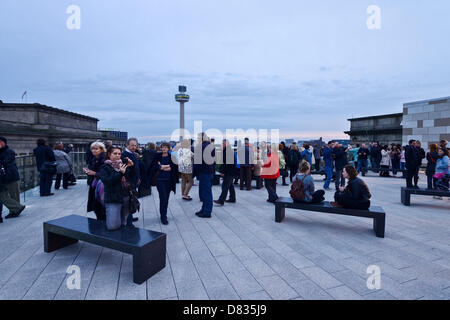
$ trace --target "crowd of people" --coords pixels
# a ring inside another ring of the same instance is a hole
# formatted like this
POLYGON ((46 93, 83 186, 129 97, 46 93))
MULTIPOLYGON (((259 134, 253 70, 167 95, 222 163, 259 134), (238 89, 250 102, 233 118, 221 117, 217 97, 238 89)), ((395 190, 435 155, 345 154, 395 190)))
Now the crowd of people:
MULTIPOLYGON (((448 188, 449 152, 446 141, 430 145, 426 154, 419 141, 411 140, 407 146, 395 145, 381 145, 377 142, 353 146, 345 146, 332 140, 325 146, 305 144, 298 146, 295 142, 288 146, 283 142, 279 144, 263 142, 253 145, 245 138, 243 144, 236 142, 233 147, 225 138, 220 147, 204 133, 200 133, 196 142, 186 139, 175 145, 163 142, 159 147, 150 142, 145 148, 141 148, 136 138, 129 138, 124 148, 113 145, 112 141, 94 141, 86 152, 86 166, 83 170, 88 178, 87 212, 93 212, 98 220, 104 220, 108 229, 115 230, 124 226, 132 226, 137 219, 132 216, 139 208, 138 198, 150 195, 153 186, 158 190, 160 219, 162 224, 167 225, 170 193, 176 193, 176 184, 181 183, 181 200, 193 201, 190 192, 196 178, 199 184, 199 197, 203 207, 195 214, 202 218, 211 218, 214 203, 219 206, 236 202, 236 184, 242 190, 251 191, 253 179, 257 190, 265 187, 268 195, 267 201, 272 203, 278 200, 277 187, 278 177, 283 186, 288 186, 287 177, 291 185, 290 195, 294 200, 315 203, 323 202, 326 191, 331 191, 330 184, 334 180, 335 189, 333 206, 363 209, 369 209, 371 195, 367 184, 357 176, 360 172, 364 177, 370 168, 382 176, 389 176, 389 170, 405 173, 407 187, 418 188, 419 169, 426 158, 427 189, 448 188), (221 193, 217 200, 213 200, 212 185, 216 176, 222 177, 221 193), (323 189, 316 190, 311 173, 325 173, 323 189)), ((70 155, 74 145, 57 143, 51 148, 44 139, 39 139, 33 152, 40 177, 40 195, 44 197, 53 196, 52 184, 55 180, 54 189, 67 189, 76 182, 70 155)), ((8 147, 6 138, 0 136, 0 200, 9 210, 8 218, 18 217, 25 208, 19 201, 19 174, 15 162, 15 152, 8 147)))

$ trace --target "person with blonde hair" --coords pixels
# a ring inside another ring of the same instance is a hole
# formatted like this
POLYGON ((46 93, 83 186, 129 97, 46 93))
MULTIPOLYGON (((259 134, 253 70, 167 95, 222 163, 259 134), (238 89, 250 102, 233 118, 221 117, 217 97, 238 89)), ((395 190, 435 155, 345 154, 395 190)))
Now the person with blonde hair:
POLYGON ((299 166, 299 170, 293 180, 293 184, 297 181, 302 181, 305 198, 302 200, 295 200, 299 201, 311 203, 319 203, 325 200, 324 198, 325 190, 315 190, 314 181, 310 173, 310 166, 309 161, 303 160, 299 166))
POLYGON ((94 212, 98 220, 106 220, 106 210, 104 205, 102 202, 102 197, 101 190, 102 190, 100 177, 99 172, 105 161, 106 155, 106 148, 104 144, 100 141, 96 141, 89 146, 93 156, 87 168, 83 168, 84 171, 88 176, 87 182, 89 187, 88 195, 87 212, 94 212))

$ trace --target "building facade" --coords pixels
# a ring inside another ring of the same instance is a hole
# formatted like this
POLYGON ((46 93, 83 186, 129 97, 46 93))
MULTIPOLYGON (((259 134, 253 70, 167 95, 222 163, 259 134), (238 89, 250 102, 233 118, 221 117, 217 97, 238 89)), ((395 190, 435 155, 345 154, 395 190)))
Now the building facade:
POLYGON ((50 145, 60 141, 66 144, 70 143, 74 145, 74 151, 84 151, 89 144, 96 140, 112 140, 113 143, 123 145, 125 140, 119 138, 115 135, 108 132, 101 132, 97 130, 98 119, 91 117, 43 105, 37 104, 0 103, 0 135, 5 136, 8 140, 8 144, 20 155, 30 154, 36 146, 36 140, 43 137, 50 145))
POLYGON ((433 99, 407 103, 403 104, 403 144, 407 144, 409 140, 413 139, 421 141, 424 149, 428 149, 429 143, 435 143, 439 144, 439 140, 450 140, 450 97, 433 99))
POLYGON ((398 144, 402 144, 402 113, 391 114, 374 116, 357 118, 347 119, 351 122, 350 131, 344 132, 350 136, 351 143, 352 145, 364 143, 369 143, 378 141, 381 145, 389 145, 393 143, 398 144))

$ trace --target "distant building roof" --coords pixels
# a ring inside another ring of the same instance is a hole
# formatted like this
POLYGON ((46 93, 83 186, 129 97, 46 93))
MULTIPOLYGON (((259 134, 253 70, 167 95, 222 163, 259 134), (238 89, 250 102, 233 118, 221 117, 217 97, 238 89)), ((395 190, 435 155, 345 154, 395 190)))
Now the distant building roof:
POLYGON ((348 119, 348 121, 361 120, 375 119, 384 118, 395 117, 399 117, 403 116, 403 113, 394 113, 392 114, 379 115, 373 116, 368 116, 364 117, 352 118, 348 119))
POLYGON ((450 97, 443 97, 441 98, 430 99, 404 103, 403 107, 404 106, 409 106, 417 104, 423 104, 425 103, 430 104, 445 103, 450 101, 450 97))
POLYGON ((16 107, 31 108, 45 110, 52 111, 77 117, 82 118, 93 121, 99 121, 99 119, 92 117, 72 112, 45 105, 44 105, 37 103, 6 103, 2 102, 4 103, 0 103, 0 108, 3 107, 16 107))

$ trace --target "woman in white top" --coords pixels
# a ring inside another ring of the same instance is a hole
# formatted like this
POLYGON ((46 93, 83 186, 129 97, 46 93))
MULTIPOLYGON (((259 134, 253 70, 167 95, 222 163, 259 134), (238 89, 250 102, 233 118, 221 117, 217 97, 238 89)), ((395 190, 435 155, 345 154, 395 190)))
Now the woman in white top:
POLYGON ((182 192, 182 196, 183 200, 187 200, 189 201, 193 199, 189 195, 190 190, 193 184, 193 160, 194 154, 191 150, 190 146, 190 142, 187 138, 182 141, 181 148, 178 150, 177 155, 178 165, 178 169, 181 174, 182 180, 181 186, 182 192))
POLYGON ((382 158, 380 164, 380 165, 383 170, 380 171, 380 176, 390 177, 389 171, 389 169, 391 165, 391 159, 389 151, 387 145, 384 145, 381 151, 382 158))

